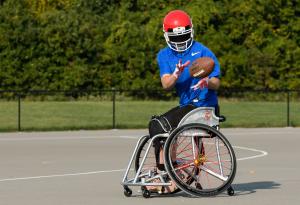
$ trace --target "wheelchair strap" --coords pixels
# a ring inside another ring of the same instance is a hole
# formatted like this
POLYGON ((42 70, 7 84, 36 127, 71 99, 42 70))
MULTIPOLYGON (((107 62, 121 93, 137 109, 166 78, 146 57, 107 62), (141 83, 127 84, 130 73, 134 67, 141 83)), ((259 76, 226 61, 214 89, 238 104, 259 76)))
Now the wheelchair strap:
POLYGON ((152 121, 157 121, 160 125, 161 127, 166 133, 171 131, 172 130, 172 126, 171 126, 169 121, 168 121, 166 117, 162 116, 152 116, 152 120, 151 118, 152 121))
POLYGON ((162 116, 163 122, 164 125, 167 131, 170 132, 172 129, 172 127, 170 123, 166 117, 164 116, 162 116))

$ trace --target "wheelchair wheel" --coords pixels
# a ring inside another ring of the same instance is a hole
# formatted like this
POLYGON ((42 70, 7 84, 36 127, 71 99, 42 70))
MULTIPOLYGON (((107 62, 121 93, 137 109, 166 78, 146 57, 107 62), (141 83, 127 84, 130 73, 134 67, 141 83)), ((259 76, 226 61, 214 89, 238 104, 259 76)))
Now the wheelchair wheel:
MULTIPOLYGON (((158 170, 154 151, 154 147, 151 145, 153 147, 151 147, 143 166, 143 167, 140 174, 150 173, 149 172, 150 169, 154 174, 157 174, 157 170, 158 170)), ((137 152, 135 160, 135 171, 137 172, 139 168, 150 142, 150 138, 151 137, 147 136, 141 142, 138 148, 137 147, 137 152)), ((160 191, 165 194, 172 194, 176 193, 181 190, 177 187, 174 188, 176 189, 172 189, 168 187, 159 187, 160 191)), ((170 178, 166 173, 165 178, 165 179, 168 183, 169 182, 172 180, 170 178)), ((148 186, 144 186, 146 187, 142 187, 143 192, 145 191, 143 190, 152 189, 148 186)), ((154 192, 153 189, 152 192, 154 192)))
POLYGON ((203 124, 193 123, 195 124, 187 124, 176 129, 167 140, 164 149, 165 167, 169 175, 180 189, 194 196, 214 196, 228 189, 230 186, 235 176, 236 170, 236 159, 233 148, 223 134, 211 127, 203 124), (185 177, 189 177, 193 179, 193 183, 186 183, 185 177), (195 170, 199 170, 196 173, 195 170))
MULTIPOLYGON (((147 147, 149 146, 150 138, 149 136, 146 136, 141 142, 137 150, 135 161, 135 171, 137 172, 140 165, 145 154, 147 147)), ((156 169, 156 164, 154 150, 150 148, 150 150, 147 157, 142 170, 141 171, 142 173, 147 172, 150 170, 148 169, 152 170, 156 169)))

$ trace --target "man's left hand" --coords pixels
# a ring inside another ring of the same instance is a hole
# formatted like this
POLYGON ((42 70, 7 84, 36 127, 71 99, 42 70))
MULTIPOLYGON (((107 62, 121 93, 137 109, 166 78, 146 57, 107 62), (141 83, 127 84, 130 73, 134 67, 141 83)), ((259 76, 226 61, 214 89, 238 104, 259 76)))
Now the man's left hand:
POLYGON ((208 88, 208 82, 209 78, 207 77, 202 79, 198 82, 198 83, 191 87, 191 89, 195 90, 200 89, 208 88))

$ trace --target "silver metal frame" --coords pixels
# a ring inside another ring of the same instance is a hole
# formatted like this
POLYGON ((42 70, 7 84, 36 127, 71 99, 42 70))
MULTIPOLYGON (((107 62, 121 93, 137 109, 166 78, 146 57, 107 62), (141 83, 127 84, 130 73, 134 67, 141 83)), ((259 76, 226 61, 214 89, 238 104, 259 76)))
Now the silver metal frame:
POLYGON ((141 171, 143 167, 148 154, 153 144, 153 142, 156 138, 161 137, 167 138, 170 135, 167 133, 163 133, 165 134, 160 134, 156 135, 152 138, 151 139, 147 148, 144 156, 138 170, 134 176, 134 178, 128 179, 128 175, 133 163, 134 159, 135 159, 138 147, 141 142, 147 135, 146 136, 142 136, 138 141, 136 145, 133 153, 130 160, 121 184, 123 185, 130 186, 169 186, 172 184, 170 183, 166 183, 164 179, 163 180, 163 176, 167 174, 167 172, 161 172, 155 176, 151 177, 151 171, 149 170, 148 174, 141 174, 141 171), (161 181, 161 183, 150 183, 155 179, 157 179, 158 177, 161 181), (146 180, 145 181, 145 176, 150 177, 146 180))

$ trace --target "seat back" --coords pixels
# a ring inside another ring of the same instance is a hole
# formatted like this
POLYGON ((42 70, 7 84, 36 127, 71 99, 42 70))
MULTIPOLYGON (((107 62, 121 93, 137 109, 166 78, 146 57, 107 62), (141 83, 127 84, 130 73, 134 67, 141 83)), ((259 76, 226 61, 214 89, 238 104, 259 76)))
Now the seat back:
POLYGON ((219 119, 215 114, 215 108, 211 107, 200 107, 191 111, 184 116, 180 122, 179 121, 178 127, 186 124, 195 123, 200 123, 205 124, 209 126, 215 126, 219 125, 219 119))

